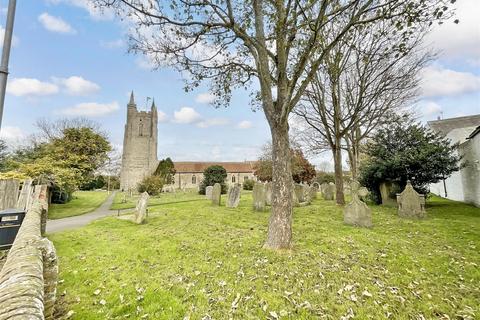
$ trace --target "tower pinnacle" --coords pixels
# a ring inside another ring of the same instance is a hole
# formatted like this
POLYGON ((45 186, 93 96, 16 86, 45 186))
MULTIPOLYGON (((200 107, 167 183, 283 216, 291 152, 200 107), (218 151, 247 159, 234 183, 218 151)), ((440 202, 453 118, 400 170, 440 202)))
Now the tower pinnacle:
POLYGON ((134 95, 133 90, 131 91, 130 100, 128 104, 130 106, 135 106, 134 95))

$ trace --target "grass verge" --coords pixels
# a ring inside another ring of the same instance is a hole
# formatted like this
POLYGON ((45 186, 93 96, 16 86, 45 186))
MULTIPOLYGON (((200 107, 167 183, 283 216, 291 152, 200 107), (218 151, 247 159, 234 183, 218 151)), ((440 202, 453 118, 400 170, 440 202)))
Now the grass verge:
POLYGON ((84 228, 52 235, 61 263, 59 292, 64 292, 65 309, 74 311, 72 319, 337 319, 384 319, 474 319, 479 316, 480 286, 480 209, 460 203, 433 198, 428 201, 428 218, 424 220, 398 219, 394 208, 372 206, 374 227, 370 230, 343 225, 342 210, 331 201, 316 200, 311 206, 295 208, 293 224, 294 250, 278 253, 262 249, 270 213, 259 213, 251 211, 251 194, 245 194, 238 208, 213 207, 208 200, 182 202, 151 207, 149 221, 144 225, 137 225, 111 217, 96 221, 84 228))
POLYGON ((59 219, 74 216, 81 215, 92 211, 99 207, 106 199, 108 195, 106 191, 78 191, 73 194, 73 199, 67 203, 63 204, 53 204, 49 207, 48 216, 49 219, 59 219))

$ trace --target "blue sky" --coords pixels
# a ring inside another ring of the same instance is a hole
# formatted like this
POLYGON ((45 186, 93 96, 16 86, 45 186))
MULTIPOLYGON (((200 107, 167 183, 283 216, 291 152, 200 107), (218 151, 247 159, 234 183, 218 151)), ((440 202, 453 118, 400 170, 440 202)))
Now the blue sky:
MULTIPOLYGON (((121 147, 129 92, 134 90, 138 108, 146 108, 146 97, 154 97, 161 114, 159 126, 159 158, 170 156, 174 160, 198 160, 239 161, 256 158, 260 147, 269 140, 270 133, 262 111, 252 112, 249 103, 249 93, 241 91, 235 93, 230 108, 215 109, 209 105, 210 96, 206 87, 190 93, 184 92, 180 74, 175 71, 166 69, 151 71, 145 59, 127 53, 125 27, 111 14, 101 15, 85 0, 36 0, 32 1, 18 1, 14 32, 14 45, 11 52, 9 69, 10 71, 1 136, 11 143, 17 143, 35 131, 33 124, 40 117, 53 119, 65 117, 85 116, 99 122, 108 133, 113 144, 121 147)), ((423 121, 432 120, 441 115, 446 118, 480 113, 480 25, 476 21, 480 13, 480 3, 476 0, 458 0, 458 11, 459 25, 447 24, 436 29, 427 40, 437 49, 442 50, 442 56, 423 72, 423 96, 417 106, 423 121)), ((5 26, 5 10, 8 0, 1 0, 0 23, 5 26)), ((330 159, 329 155, 311 160, 317 163, 330 159)))

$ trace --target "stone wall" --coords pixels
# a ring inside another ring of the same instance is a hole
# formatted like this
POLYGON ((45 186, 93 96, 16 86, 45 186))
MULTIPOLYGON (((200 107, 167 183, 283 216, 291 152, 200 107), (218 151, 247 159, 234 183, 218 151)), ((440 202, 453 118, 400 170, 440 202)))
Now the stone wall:
POLYGON ((14 243, 0 272, 0 320, 13 319, 53 319, 53 312, 56 295, 56 288, 58 273, 57 257, 53 244, 47 239, 42 237, 42 224, 48 208, 47 188, 43 185, 36 188, 34 203, 28 211, 18 233, 14 243))

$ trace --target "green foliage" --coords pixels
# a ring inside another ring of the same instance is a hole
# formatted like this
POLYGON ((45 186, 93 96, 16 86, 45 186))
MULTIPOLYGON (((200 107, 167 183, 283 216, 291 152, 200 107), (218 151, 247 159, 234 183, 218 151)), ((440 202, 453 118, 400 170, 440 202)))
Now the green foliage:
POLYGON ((139 193, 147 192, 150 196, 154 196, 159 194, 164 186, 164 182, 162 176, 153 175, 151 176, 145 177, 138 185, 137 189, 139 193))
POLYGON ((366 146, 366 153, 368 158, 360 167, 360 182, 371 191, 373 199, 378 203, 380 199, 379 185, 386 180, 396 183, 403 190, 406 184, 407 180, 411 180, 413 186, 418 192, 426 194, 428 190, 428 184, 437 182, 459 169, 460 157, 455 153, 457 146, 451 145, 448 139, 418 124, 404 125, 399 123, 391 125, 387 128, 381 128, 366 146))
POLYGON ((216 183, 219 183, 221 186, 221 193, 224 194, 227 192, 227 186, 225 182, 227 175, 225 168, 219 165, 215 165, 209 167, 204 170, 203 175, 204 173, 204 178, 199 187, 199 194, 205 194, 206 186, 212 186, 216 183))
POLYGON ((315 182, 319 183, 320 184, 327 183, 331 183, 329 182, 335 183, 335 177, 333 173, 330 173, 321 171, 317 171, 316 174, 315 182))
POLYGON ((246 190, 253 190, 253 189, 255 182, 253 179, 248 179, 243 182, 243 189, 246 190))
POLYGON ((172 184, 173 182, 174 176, 176 172, 173 161, 168 157, 165 159, 160 160, 156 170, 155 171, 154 175, 160 176, 165 184, 172 184))
MULTIPOLYGON (((294 149, 291 149, 291 157, 292 179, 297 183, 301 183, 303 182, 310 183, 316 175, 315 168, 304 156, 302 151, 298 148, 294 149)), ((272 181, 272 154, 271 145, 264 146, 264 151, 255 164, 254 170, 254 175, 261 181, 272 181)))
POLYGON ((91 181, 94 177, 95 172, 108 158, 108 153, 111 149, 110 144, 104 135, 89 127, 66 127, 56 136, 45 142, 35 143, 31 146, 20 148, 12 153, 8 158, 6 162, 6 168, 8 171, 3 175, 15 175, 29 177, 33 179, 38 183, 46 183, 52 185, 53 189, 53 194, 52 201, 62 203, 69 200, 72 193, 83 185, 91 181))

